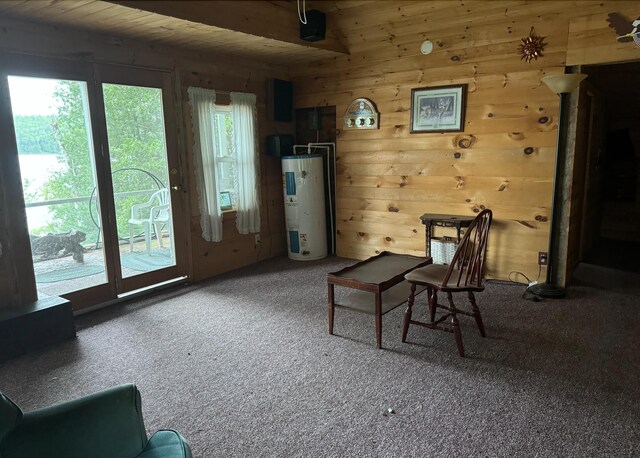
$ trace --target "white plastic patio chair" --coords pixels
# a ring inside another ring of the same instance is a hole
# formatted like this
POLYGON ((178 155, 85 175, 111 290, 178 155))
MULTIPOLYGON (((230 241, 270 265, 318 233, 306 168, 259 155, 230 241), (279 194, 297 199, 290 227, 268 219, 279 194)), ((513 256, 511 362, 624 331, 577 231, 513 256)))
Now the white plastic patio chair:
MULTIPOLYGON (((162 226, 166 225, 169 235, 169 240, 171 240, 172 232, 172 224, 170 208, 170 198, 168 189, 162 189, 155 192, 146 203, 138 204, 133 205, 131 209, 131 219, 129 220, 130 238, 130 251, 133 251, 134 232, 133 232, 134 226, 143 226, 145 235, 146 249, 148 255, 151 251, 151 227, 153 226, 154 231, 160 247, 163 247, 162 226)), ((169 247, 171 250, 171 241, 169 247)))

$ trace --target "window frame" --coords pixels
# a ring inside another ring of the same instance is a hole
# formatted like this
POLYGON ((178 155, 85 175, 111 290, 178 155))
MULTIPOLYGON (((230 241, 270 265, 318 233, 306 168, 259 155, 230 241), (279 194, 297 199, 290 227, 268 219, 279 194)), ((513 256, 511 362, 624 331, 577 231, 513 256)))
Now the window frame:
POLYGON ((226 136, 220 135, 219 120, 218 116, 231 116, 232 128, 233 130, 233 121, 231 105, 224 105, 214 104, 213 116, 214 144, 214 162, 216 178, 216 182, 218 183, 219 193, 227 191, 231 193, 232 209, 228 210, 221 210, 223 213, 237 210, 237 206, 239 197, 237 165, 238 161, 234 134, 232 139, 231 143, 233 154, 232 156, 222 156, 220 152, 224 150, 223 145, 228 148, 226 136), (235 185, 233 189, 222 188, 221 185, 223 182, 222 177, 221 164, 233 164, 236 176, 234 178, 235 185))

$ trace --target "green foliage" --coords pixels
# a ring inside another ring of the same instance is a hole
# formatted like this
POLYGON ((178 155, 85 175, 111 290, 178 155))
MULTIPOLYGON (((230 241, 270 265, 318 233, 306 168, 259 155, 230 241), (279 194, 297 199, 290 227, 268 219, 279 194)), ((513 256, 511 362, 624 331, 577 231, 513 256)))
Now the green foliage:
MULTIPOLYGON (((136 203, 146 202, 152 192, 167 185, 167 173, 161 91, 157 89, 105 84, 103 88, 110 160, 115 197, 117 225, 119 236, 126 239, 129 235, 128 221, 131 215, 131 206, 136 203), (120 193, 132 192, 149 190, 147 195, 119 196, 120 193), (150 175, 157 177, 161 184, 157 185, 150 175)), ((60 146, 59 160, 65 164, 64 170, 52 174, 51 178, 44 188, 44 196, 46 200, 94 196, 90 204, 86 202, 51 206, 54 220, 46 229, 51 232, 65 232, 71 229, 77 229, 87 233, 87 241, 96 240, 98 236, 97 228, 91 217, 92 212, 97 221, 97 210, 94 173, 92 157, 93 145, 82 95, 83 83, 61 80, 55 95, 61 102, 54 124, 54 136, 60 146)))
POLYGON ((34 115, 28 116, 15 116, 14 123, 18 150, 19 154, 54 154, 59 153, 60 149, 58 144, 54 137, 54 131, 53 124, 54 120, 53 116, 34 115))

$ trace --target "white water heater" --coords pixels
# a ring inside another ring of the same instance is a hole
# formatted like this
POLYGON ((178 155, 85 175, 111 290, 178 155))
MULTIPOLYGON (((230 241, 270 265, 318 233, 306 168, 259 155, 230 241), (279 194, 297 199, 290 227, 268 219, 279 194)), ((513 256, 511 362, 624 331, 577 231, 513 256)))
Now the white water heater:
POLYGON ((304 154, 302 155, 282 157, 283 181, 288 253, 289 259, 300 260, 314 260, 323 258, 327 256, 326 220, 325 211, 325 200, 323 180, 323 159, 321 154, 304 154))

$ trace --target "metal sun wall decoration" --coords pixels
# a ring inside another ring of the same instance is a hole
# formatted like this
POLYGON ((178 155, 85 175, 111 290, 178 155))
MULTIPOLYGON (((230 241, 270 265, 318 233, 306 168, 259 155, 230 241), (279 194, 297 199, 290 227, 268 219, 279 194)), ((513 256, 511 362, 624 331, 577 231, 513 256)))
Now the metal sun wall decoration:
POLYGON ((634 43, 640 48, 640 17, 633 21, 631 21, 619 13, 609 13, 607 20, 610 28, 614 29, 617 35, 617 41, 624 42, 634 41, 634 43))
POLYGON ((344 118, 344 129, 379 129, 379 115, 375 105, 373 102, 365 98, 358 98, 353 101, 346 110, 344 118))
POLYGON ((547 44, 543 41, 545 37, 538 36, 535 32, 532 26, 529 35, 521 40, 522 42, 518 47, 518 51, 521 55, 521 60, 524 60, 528 63, 533 60, 537 60, 538 57, 542 57, 544 49, 547 44))

